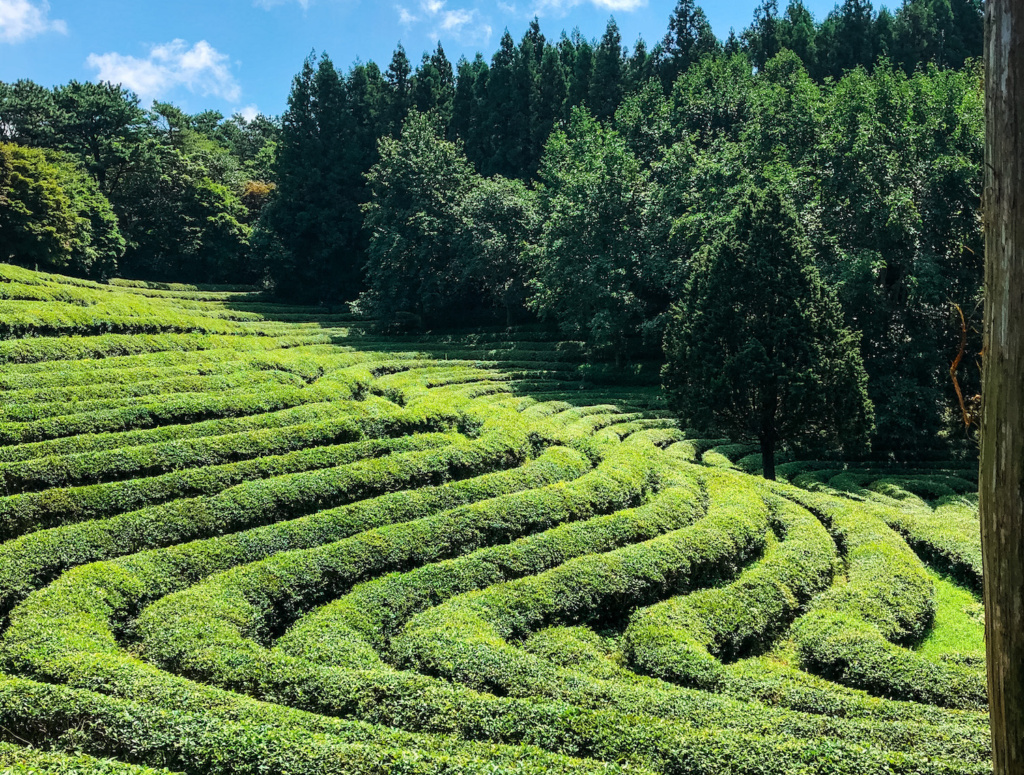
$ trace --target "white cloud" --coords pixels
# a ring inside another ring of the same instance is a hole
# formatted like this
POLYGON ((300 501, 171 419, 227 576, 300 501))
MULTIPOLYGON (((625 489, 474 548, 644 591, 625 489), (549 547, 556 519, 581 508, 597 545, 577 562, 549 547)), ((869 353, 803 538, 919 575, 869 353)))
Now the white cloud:
POLYGON ((67 34, 67 25, 63 20, 49 20, 49 4, 44 0, 34 3, 29 0, 0 0, 0 43, 16 43, 49 32, 67 34))
POLYGON ((259 108, 254 104, 246 106, 237 111, 247 122, 253 121, 260 113, 259 108))
POLYGON ((429 25, 429 38, 438 39, 443 32, 462 43, 486 43, 491 36, 493 30, 477 9, 457 8, 447 9, 447 0, 420 0, 418 13, 411 11, 407 6, 395 5, 401 25, 408 26, 420 22, 429 25))
MULTIPOLYGON (((253 4, 257 7, 263 8, 268 10, 274 7, 287 4, 294 0, 254 0, 253 4)), ((296 0, 303 10, 308 10, 311 0, 296 0)))
POLYGON ((564 15, 572 8, 588 2, 596 7, 610 11, 631 12, 647 5, 648 0, 540 0, 534 6, 533 15, 544 15, 548 13, 559 15, 564 15))
POLYGON ((96 70, 98 80, 119 83, 135 92, 145 100, 158 99, 177 87, 182 86, 192 92, 207 96, 216 96, 235 103, 241 95, 241 88, 230 71, 228 56, 219 52, 203 39, 190 48, 185 40, 175 39, 169 43, 153 46, 147 58, 143 59, 117 53, 89 54, 86 65, 96 70))
POLYGON ((399 22, 403 25, 410 25, 418 21, 420 19, 407 8, 403 6, 395 6, 399 14, 399 22))

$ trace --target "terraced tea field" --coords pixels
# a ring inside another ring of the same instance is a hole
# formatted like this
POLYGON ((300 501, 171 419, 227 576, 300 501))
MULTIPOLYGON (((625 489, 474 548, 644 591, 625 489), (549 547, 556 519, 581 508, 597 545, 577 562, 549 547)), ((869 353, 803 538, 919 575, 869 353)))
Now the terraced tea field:
POLYGON ((246 292, 97 285, 0 266, 0 541, 0 770, 18 772, 334 773, 682 773, 973 774, 991 770, 978 597, 982 583, 974 472, 950 464, 896 471, 809 461, 781 466, 786 482, 768 483, 748 473, 757 463, 746 447, 688 436, 661 410, 650 366, 638 367, 632 387, 600 387, 602 370, 581 366, 581 348, 531 328, 459 336, 377 337, 349 316, 271 305, 246 292))

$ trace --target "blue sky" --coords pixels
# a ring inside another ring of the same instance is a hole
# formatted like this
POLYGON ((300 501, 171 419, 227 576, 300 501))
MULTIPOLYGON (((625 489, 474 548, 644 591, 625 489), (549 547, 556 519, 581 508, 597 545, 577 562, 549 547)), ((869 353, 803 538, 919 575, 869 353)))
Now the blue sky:
MULTIPOLYGON (((598 38, 613 14, 629 46, 641 35, 651 44, 663 37, 675 0, 327 0, 5 0, 0 0, 0 82, 28 78, 49 86, 72 79, 121 81, 137 91, 147 106, 154 99, 169 100, 192 112, 212 107, 228 114, 233 112, 278 114, 284 109, 291 80, 310 50, 327 51, 338 65, 346 68, 357 59, 386 64, 400 39, 414 62, 440 40, 452 62, 481 50, 489 59, 506 27, 517 41, 535 14, 549 39, 577 26, 587 38, 598 38)), ((739 31, 750 22, 757 0, 706 0, 704 7, 717 35, 724 38, 732 26, 739 31)), ((808 0, 807 5, 819 20, 834 6, 836 0, 808 0)))

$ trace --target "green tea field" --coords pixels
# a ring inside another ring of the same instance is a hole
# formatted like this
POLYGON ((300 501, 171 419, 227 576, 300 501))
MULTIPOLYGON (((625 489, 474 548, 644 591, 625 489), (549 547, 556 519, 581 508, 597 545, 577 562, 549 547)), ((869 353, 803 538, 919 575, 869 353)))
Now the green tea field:
POLYGON ((687 434, 661 404, 653 362, 622 369, 584 364, 583 348, 539 326, 457 333, 381 334, 368 322, 337 311, 271 304, 247 289, 125 283, 106 285, 0 266, 0 772, 294 775, 604 773, 683 775, 977 775, 991 771, 980 595, 982 580, 975 467, 951 462, 904 467, 811 461, 781 463, 778 483, 761 479, 753 447, 687 434))

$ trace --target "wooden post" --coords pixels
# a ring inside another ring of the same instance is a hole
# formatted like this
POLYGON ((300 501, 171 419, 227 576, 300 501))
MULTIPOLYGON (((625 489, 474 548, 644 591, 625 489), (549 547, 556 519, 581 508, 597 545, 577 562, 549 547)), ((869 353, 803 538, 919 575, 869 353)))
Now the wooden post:
POLYGON ((1019 0, 987 0, 985 57, 986 129, 984 211, 986 252, 982 432, 980 470, 980 501, 984 574, 988 684, 995 775, 1022 775, 1024 771, 1024 4, 1019 0))

